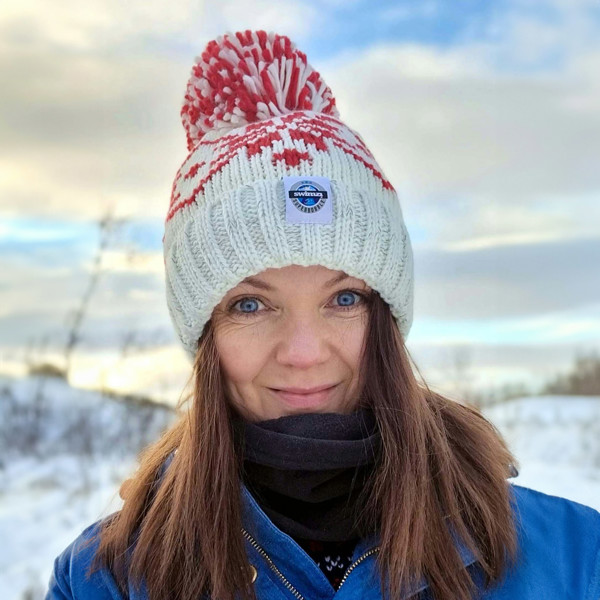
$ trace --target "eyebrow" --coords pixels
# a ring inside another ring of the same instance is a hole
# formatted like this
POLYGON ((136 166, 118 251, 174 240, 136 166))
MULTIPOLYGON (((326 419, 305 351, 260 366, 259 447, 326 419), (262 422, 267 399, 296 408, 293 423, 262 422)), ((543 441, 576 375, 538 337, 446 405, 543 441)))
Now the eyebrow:
MULTIPOLYGON (((241 281, 240 284, 247 284, 260 289, 267 291, 273 291, 275 288, 269 284, 255 277, 250 276, 241 281)), ((350 278, 350 276, 342 272, 325 282, 324 286, 328 288, 333 286, 342 281, 350 278)))

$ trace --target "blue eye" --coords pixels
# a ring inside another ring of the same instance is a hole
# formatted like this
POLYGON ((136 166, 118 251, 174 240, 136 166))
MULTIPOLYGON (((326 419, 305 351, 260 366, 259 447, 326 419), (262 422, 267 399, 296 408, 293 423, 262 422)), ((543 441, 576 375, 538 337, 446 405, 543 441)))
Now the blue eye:
POLYGON ((339 301, 342 306, 349 306, 353 304, 354 302, 354 297, 356 295, 352 292, 343 292, 337 296, 339 301))
POLYGON ((361 294, 349 290, 345 290, 337 294, 336 297, 342 300, 338 308, 345 309, 350 309, 356 307, 356 302, 353 298, 353 296, 361 299, 365 298, 361 294))
POLYGON ((251 298, 249 299, 243 299, 245 300, 241 303, 241 307, 242 312, 246 312, 244 309, 244 307, 249 310, 251 310, 252 305, 256 305, 256 300, 251 298))
POLYGON ((239 300, 230 306, 230 310, 234 311, 242 316, 250 316, 255 315, 257 311, 251 309, 256 306, 261 302, 257 299, 252 297, 247 297, 239 300), (240 304, 240 309, 235 309, 234 307, 240 304))

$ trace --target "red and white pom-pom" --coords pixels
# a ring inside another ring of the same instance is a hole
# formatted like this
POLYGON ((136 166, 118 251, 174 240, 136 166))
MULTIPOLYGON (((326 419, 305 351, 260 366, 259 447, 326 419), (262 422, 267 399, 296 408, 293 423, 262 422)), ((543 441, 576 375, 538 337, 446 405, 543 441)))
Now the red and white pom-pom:
POLYGON ((209 130, 230 129, 299 110, 319 112, 337 117, 338 113, 332 93, 319 74, 307 62, 306 55, 297 49, 288 37, 262 31, 247 31, 233 34, 228 33, 210 42, 201 56, 197 57, 188 83, 181 115, 187 134, 188 150, 192 149, 209 130))

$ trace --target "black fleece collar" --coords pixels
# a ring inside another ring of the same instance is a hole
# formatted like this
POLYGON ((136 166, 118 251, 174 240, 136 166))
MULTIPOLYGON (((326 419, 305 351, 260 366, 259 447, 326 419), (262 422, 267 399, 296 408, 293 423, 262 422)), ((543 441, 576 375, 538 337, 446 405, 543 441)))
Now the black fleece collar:
POLYGON ((333 413, 306 413, 253 423, 237 418, 233 421, 236 444, 243 457, 243 480, 271 520, 283 531, 294 537, 324 541, 345 541, 370 533, 373 525, 366 525, 365 515, 361 515, 360 507, 380 451, 381 439, 374 415, 370 409, 360 409, 348 415, 333 413))

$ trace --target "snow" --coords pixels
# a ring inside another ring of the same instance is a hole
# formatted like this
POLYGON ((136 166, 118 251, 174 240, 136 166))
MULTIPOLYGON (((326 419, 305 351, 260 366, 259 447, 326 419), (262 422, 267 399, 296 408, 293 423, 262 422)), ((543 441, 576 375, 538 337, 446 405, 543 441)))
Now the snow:
MULTIPOLYGON (((154 439, 173 417, 172 412, 162 408, 108 398, 100 393, 74 389, 59 379, 29 377, 18 379, 0 378, 0 541, 0 587, 2 600, 40 600, 44 597, 54 559, 86 526, 121 507, 118 491, 119 484, 135 469, 137 451, 154 439)), ((536 397, 516 399, 483 411, 502 433, 519 462, 519 474, 512 482, 574 500, 600 509, 600 397, 536 397)))
POLYGON ((0 547, 0 586, 2 597, 8 600, 43 598, 49 580, 54 558, 89 524, 119 508, 121 504, 117 491, 119 483, 134 467, 134 461, 127 463, 97 460, 87 461, 73 455, 61 455, 42 460, 24 459, 11 464, 4 474, 5 481, 10 483, 10 488, 0 495, 0 538, 5 541, 0 547))
POLYGON ((118 492, 119 485, 135 468, 137 454, 142 447, 159 436, 160 432, 173 418, 172 409, 131 401, 115 400, 100 393, 74 389, 60 379, 36 377, 18 379, 0 378, 0 541, 0 587, 2 600, 38 600, 44 597, 55 557, 89 524, 119 509, 121 502, 118 492))
POLYGON ((600 510, 600 397, 562 396, 541 396, 515 399, 484 410, 484 414, 501 432, 519 463, 519 476, 512 479, 514 483, 573 500, 600 510))

